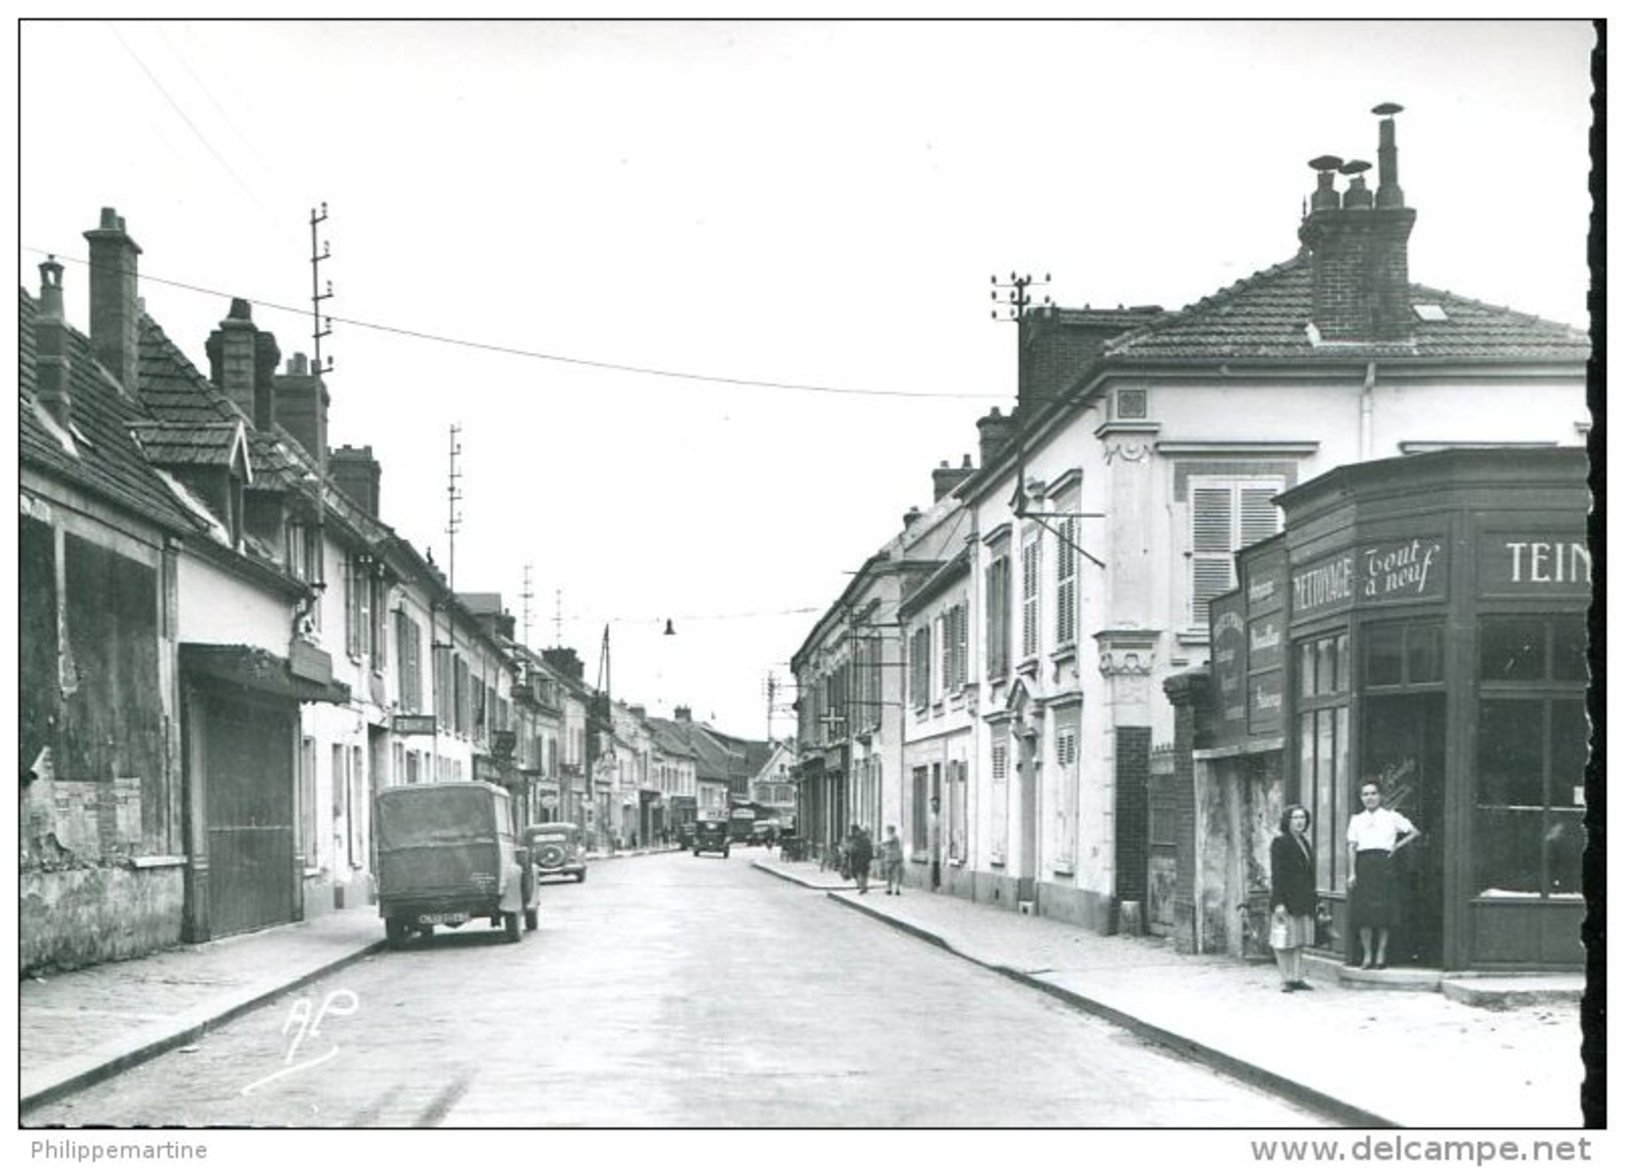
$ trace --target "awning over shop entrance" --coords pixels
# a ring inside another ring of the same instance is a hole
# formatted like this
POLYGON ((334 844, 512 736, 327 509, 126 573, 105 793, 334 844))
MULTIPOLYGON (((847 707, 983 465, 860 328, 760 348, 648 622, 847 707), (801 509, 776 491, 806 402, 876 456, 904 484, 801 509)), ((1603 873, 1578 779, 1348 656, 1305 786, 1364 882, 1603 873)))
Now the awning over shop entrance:
POLYGON ((300 702, 323 702, 346 705, 350 699, 349 687, 334 681, 320 682, 295 675, 290 668, 288 660, 256 646, 183 643, 179 647, 179 662, 182 673, 220 685, 253 692, 265 696, 300 702))

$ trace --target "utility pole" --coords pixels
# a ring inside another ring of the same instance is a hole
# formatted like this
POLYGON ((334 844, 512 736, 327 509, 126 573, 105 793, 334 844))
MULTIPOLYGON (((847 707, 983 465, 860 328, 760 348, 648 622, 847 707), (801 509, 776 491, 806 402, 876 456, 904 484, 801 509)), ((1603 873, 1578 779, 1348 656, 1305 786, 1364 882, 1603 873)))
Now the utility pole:
POLYGON ((555 611, 553 620, 554 628, 554 647, 562 647, 562 589, 555 589, 555 611))
POLYGON ((448 535, 448 553, 447 574, 448 586, 455 596, 455 542, 462 518, 458 505, 463 499, 459 485, 461 473, 458 469, 458 460, 461 450, 459 440, 460 426, 454 422, 449 428, 449 467, 447 488, 448 504, 448 522, 445 530, 448 535))
POLYGON ((524 567, 523 585, 521 594, 522 606, 522 623, 523 633, 521 642, 528 650, 532 623, 531 610, 531 604, 534 594, 532 588, 532 565, 527 563, 524 567))
POLYGON ((775 675, 769 670, 765 684, 767 703, 767 738, 770 743, 773 739, 773 717, 777 685, 775 675))
MULTIPOLYGON (((991 318, 996 321, 1020 321, 1031 301, 1027 291, 1035 281, 1031 274, 1018 275, 1012 271, 1007 282, 1001 283, 997 275, 989 277, 992 288, 990 295, 996 306, 991 311, 991 318), (1000 290, 1004 290, 1006 295, 1001 299, 1000 290)), ((1037 284, 1049 285, 1051 277, 1047 272, 1037 284)), ((1052 304, 1047 294, 1041 302, 1045 305, 1052 304)))
POLYGON ((324 366, 322 354, 322 338, 331 335, 331 318, 322 316, 321 303, 333 296, 331 280, 327 281, 325 291, 321 290, 319 265, 330 257, 330 246, 326 240, 322 240, 318 249, 318 226, 327 219, 327 205, 324 201, 317 210, 312 208, 310 222, 311 231, 312 303, 314 358, 313 373, 318 376, 325 372, 330 372, 334 366, 329 356, 324 366))

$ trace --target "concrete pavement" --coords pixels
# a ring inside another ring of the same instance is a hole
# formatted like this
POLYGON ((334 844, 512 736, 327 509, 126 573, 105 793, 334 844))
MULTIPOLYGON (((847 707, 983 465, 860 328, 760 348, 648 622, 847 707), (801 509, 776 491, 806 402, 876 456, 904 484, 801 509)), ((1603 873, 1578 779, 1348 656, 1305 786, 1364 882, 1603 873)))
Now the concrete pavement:
MULTIPOLYGON (((193 1040, 209 1030, 319 976, 329 973, 382 947, 384 928, 373 905, 328 912, 308 920, 161 952, 145 957, 19 981, 19 1106, 21 1111, 70 1093, 193 1040)), ((593 863, 670 849, 637 849, 587 857, 593 863)))
MULTIPOLYGON (((754 865, 1192 1057, 1354 1124, 1418 1127, 1570 1127, 1580 1125, 1579 976, 1551 979, 1483 979, 1475 985, 1456 983, 1459 994, 1506 1008, 1483 1009, 1438 992, 1387 992, 1341 983, 1332 967, 1312 969, 1316 992, 1281 994, 1273 967, 1218 957, 1181 955, 1153 939, 1100 936, 1047 918, 1030 917, 912 888, 890 898, 875 884, 867 895, 814 862, 783 863, 764 852, 754 865)), ((19 983, 19 1106, 24 1111, 193 1040, 212 1027, 379 948, 384 934, 374 908, 363 906, 280 927, 19 983)))
POLYGON ((783 862, 769 856, 753 861, 759 869, 826 895, 831 899, 1210 1065, 1359 1126, 1450 1128, 1580 1127, 1581 1035, 1578 1002, 1583 976, 1484 979, 1476 996, 1470 985, 1458 994, 1382 988, 1376 983, 1345 982, 1339 968, 1326 962, 1310 970, 1314 992, 1281 993, 1275 967, 1221 957, 1179 954, 1159 939, 1100 935, 1048 918, 1029 916, 911 887, 895 898, 873 881, 866 896, 813 862, 783 862))

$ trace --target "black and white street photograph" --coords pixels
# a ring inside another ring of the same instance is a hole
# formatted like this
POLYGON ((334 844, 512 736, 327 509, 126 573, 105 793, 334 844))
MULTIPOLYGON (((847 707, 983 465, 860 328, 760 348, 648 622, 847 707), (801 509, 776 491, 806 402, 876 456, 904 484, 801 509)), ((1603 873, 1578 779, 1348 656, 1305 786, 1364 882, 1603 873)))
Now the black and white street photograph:
POLYGON ((1606 1145, 1601 729, 1602 317, 1602 23, 1587 20, 468 19, 19 18, 17 428, 18 1146, 26 1162, 322 1156, 349 1130, 388 1155, 970 1158, 1201 1155, 1206 1162, 1601 1159, 1606 1145), (464 1133, 431 1149, 402 1142, 419 1127, 464 1133))

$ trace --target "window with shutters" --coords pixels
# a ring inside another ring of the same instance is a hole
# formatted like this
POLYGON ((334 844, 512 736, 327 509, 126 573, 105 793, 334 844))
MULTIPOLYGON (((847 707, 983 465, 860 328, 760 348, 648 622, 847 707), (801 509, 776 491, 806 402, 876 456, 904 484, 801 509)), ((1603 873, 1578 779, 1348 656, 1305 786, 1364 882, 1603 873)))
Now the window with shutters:
POLYGON ((1078 555, 1076 548, 1077 525, 1075 519, 1067 518, 1059 520, 1056 543, 1056 648, 1076 645, 1076 634, 1078 597, 1077 590, 1078 555))
POLYGON ((968 606, 962 603, 953 608, 953 670, 950 682, 950 689, 955 692, 963 690, 968 681, 968 606))
POLYGON ((375 673, 382 675, 388 664, 388 584, 376 570, 369 576, 368 587, 370 619, 368 629, 369 649, 372 667, 375 673))
POLYGON ((1024 539, 1021 551, 1022 565, 1022 629, 1021 652, 1023 659, 1034 657, 1039 653, 1039 565, 1040 561, 1038 535, 1036 528, 1024 539))
POLYGON ((1008 779, 1008 761, 1009 751, 1007 730, 1001 734, 1001 739, 992 743, 991 762, 992 778, 990 796, 990 862, 999 865, 1005 864, 1007 850, 1009 786, 1008 779))
POLYGON ((966 684, 968 667, 968 613, 965 605, 959 603, 944 610, 935 623, 938 644, 939 674, 935 679, 937 696, 960 692, 966 684))
POLYGON ((358 745, 351 748, 351 758, 346 795, 347 847, 347 862, 352 869, 360 869, 367 851, 364 833, 364 797, 365 776, 362 751, 358 745))
POLYGON ((931 650, 931 632, 928 624, 923 624, 913 632, 910 656, 910 681, 912 698, 915 709, 924 709, 930 702, 931 650))
POLYGON ((346 652, 350 657, 358 659, 361 652, 364 604, 363 593, 365 582, 362 577, 355 557, 347 553, 344 556, 343 579, 344 591, 346 652))
POLYGON ((986 630, 989 678, 995 681, 1004 679, 1008 674, 1010 666, 1010 564, 1008 556, 999 556, 993 560, 986 571, 987 591, 986 630))
POLYGON ((967 858, 967 788, 968 768, 965 760, 955 760, 948 763, 948 784, 946 845, 948 859, 953 862, 963 863, 967 858))
POLYGON ((398 689, 398 699, 401 712, 416 713, 422 711, 422 691, 421 630, 419 625, 402 609, 396 613, 398 689))
POLYGON ((1272 499, 1286 487, 1281 477, 1256 477, 1232 479, 1193 476, 1190 481, 1191 624, 1197 628, 1207 628, 1209 601, 1235 587, 1234 552, 1277 533, 1280 527, 1279 512, 1272 499))
POLYGON ((1054 831, 1052 868, 1058 873, 1070 875, 1074 870, 1077 847, 1078 792, 1078 710, 1074 708, 1057 710, 1054 732, 1054 770, 1057 785, 1053 826, 1054 831))
POLYGON ((434 691, 433 695, 436 718, 441 732, 453 729, 454 719, 453 664, 451 649, 444 645, 433 648, 434 691))
POLYGON ((929 769, 925 766, 915 766, 912 772, 912 795, 910 811, 911 843, 911 853, 916 856, 924 854, 928 846, 929 801, 929 769))

